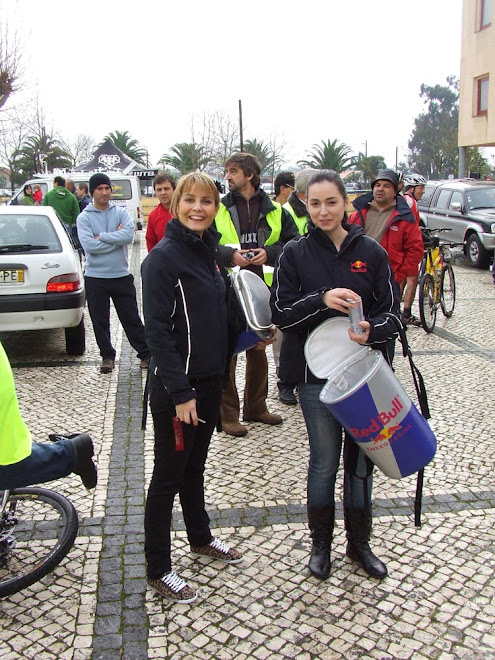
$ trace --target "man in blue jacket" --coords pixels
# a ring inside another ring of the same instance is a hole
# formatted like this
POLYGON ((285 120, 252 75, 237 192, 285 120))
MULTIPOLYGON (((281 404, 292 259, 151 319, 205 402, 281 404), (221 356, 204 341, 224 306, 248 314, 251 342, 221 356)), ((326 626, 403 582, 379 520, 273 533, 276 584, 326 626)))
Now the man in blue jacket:
POLYGON ((77 232, 86 256, 85 271, 85 287, 89 310, 102 361, 100 368, 101 373, 109 373, 114 369, 116 352, 110 340, 110 298, 112 300, 127 337, 140 359, 140 367, 145 370, 148 366, 150 353, 146 343, 144 327, 138 312, 134 279, 128 269, 128 245, 132 242, 134 233, 134 223, 128 212, 110 201, 112 190, 110 178, 105 173, 97 173, 92 176, 89 182, 90 193, 93 197, 93 203, 88 205, 77 218, 77 232))

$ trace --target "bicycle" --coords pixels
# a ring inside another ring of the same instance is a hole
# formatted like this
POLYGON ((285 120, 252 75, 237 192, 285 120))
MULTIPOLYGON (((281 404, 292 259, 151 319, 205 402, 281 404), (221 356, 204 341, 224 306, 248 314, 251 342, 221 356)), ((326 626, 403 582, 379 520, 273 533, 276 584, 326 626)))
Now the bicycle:
POLYGON ((438 233, 451 230, 442 228, 434 229, 422 228, 425 245, 425 250, 419 271, 419 309, 421 324, 426 333, 431 333, 435 326, 438 307, 440 307, 445 317, 450 318, 453 313, 455 305, 456 290, 454 272, 450 261, 452 256, 450 248, 462 244, 456 243, 440 243, 438 233))
POLYGON ((70 501, 59 493, 39 487, 27 487, 0 492, 0 598, 12 595, 37 582, 59 565, 73 545, 78 532, 78 518, 76 510, 70 501))

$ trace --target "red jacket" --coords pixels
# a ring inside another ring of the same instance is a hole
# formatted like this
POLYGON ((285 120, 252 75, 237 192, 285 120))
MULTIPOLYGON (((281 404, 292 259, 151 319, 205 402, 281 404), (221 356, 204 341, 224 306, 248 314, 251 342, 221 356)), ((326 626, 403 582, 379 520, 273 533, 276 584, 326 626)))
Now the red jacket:
MULTIPOLYGON (((402 196, 398 195, 396 199, 397 207, 393 210, 380 245, 386 250, 396 280, 399 284, 406 278, 418 274, 418 267, 423 256, 424 248, 420 229, 406 201, 402 196)), ((357 209, 349 217, 349 223, 357 224, 364 228, 369 203, 374 198, 371 192, 354 199, 353 205, 357 209)))
POLYGON ((149 214, 146 233, 146 238, 148 253, 164 236, 166 225, 172 217, 169 211, 165 209, 161 203, 149 214))
POLYGON ((406 201, 411 209, 412 212, 419 226, 420 223, 420 219, 418 206, 417 201, 414 197, 413 195, 412 195, 407 192, 403 194, 403 196, 406 201))

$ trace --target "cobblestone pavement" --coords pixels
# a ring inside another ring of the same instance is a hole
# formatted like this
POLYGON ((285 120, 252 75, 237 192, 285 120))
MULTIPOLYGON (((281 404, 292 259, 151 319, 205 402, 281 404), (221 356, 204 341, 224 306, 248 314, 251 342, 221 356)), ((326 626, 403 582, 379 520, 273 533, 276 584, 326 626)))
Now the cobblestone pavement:
MULTIPOLYGON (((93 493, 85 492, 76 476, 53 483, 53 487, 71 498, 80 515, 80 532, 73 549, 57 569, 36 585, 0 602, 0 657, 5 660, 18 658, 92 660, 163 658, 225 659, 400 659, 495 659, 495 461, 493 447, 493 368, 495 360, 495 294, 490 274, 459 266, 455 268, 458 288, 457 306, 451 320, 440 315, 433 335, 412 327, 407 334, 428 388, 433 427, 440 443, 437 455, 426 471, 422 528, 414 528, 412 513, 415 478, 393 481, 376 472, 373 546, 388 565, 390 576, 379 584, 346 558, 341 509, 339 504, 331 577, 323 582, 309 576, 306 567, 310 542, 305 521, 305 474, 308 454, 306 437, 299 407, 287 407, 278 403, 272 362, 269 400, 270 410, 282 413, 286 421, 278 428, 251 423, 249 434, 240 440, 221 433, 214 437, 207 466, 207 501, 215 534, 241 547, 246 559, 235 567, 190 556, 179 506, 174 513, 173 563, 183 577, 199 589, 200 597, 193 605, 172 605, 146 589, 143 550, 143 509, 146 487, 152 468, 152 430, 140 431, 143 377, 137 359, 113 316, 112 331, 118 351, 118 368, 110 375, 99 374, 99 357, 88 318, 88 350, 83 358, 68 358, 64 352, 63 331, 5 334, 1 338, 13 364, 23 414, 37 439, 43 439, 49 431, 89 430, 97 446, 99 485, 93 493)), ((411 394, 413 390, 407 360, 396 357, 397 374, 411 394)), ((132 255, 133 269, 139 282, 139 263, 144 254, 144 235, 138 235, 132 255)))

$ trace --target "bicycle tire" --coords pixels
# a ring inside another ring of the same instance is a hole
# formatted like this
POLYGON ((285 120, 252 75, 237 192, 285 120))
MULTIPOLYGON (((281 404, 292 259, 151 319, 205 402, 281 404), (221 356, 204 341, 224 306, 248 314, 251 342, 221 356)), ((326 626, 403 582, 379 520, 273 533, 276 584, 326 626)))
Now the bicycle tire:
POLYGON ((435 302, 435 291, 434 280, 430 274, 425 274, 421 279, 419 286, 419 308, 421 324, 426 333, 431 333, 435 326, 436 320, 437 306, 435 302))
MULTIPOLYGON (((76 510, 70 501, 58 493, 40 487, 31 487, 11 490, 5 512, 14 515, 18 520, 12 531, 15 543, 0 560, 0 598, 12 595, 35 583, 53 570, 65 557, 73 545, 78 531, 78 519, 76 510)), ((0 520, 0 528, 4 523, 0 520)))
POLYGON ((452 315, 455 307, 456 291, 454 272, 451 264, 444 264, 441 276, 441 292, 440 303, 443 314, 449 319, 452 315))

